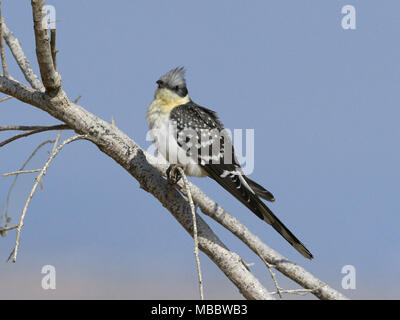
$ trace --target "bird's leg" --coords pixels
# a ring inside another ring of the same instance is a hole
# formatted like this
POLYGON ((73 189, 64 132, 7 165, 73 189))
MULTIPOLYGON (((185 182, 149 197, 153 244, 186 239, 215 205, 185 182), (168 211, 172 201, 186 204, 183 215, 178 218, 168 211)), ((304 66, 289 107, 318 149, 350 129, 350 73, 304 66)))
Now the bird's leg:
POLYGON ((174 185, 178 183, 181 178, 181 175, 179 170, 178 169, 179 165, 177 164, 171 164, 166 171, 166 174, 168 182, 172 185, 174 185))

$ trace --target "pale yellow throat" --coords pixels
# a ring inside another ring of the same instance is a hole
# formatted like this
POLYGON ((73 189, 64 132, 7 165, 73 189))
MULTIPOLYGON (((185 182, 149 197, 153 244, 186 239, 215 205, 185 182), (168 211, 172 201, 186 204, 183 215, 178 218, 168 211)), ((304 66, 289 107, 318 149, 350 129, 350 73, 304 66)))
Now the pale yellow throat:
POLYGON ((164 88, 160 88, 156 90, 155 95, 155 100, 162 113, 168 113, 174 108, 177 106, 188 103, 190 100, 189 94, 184 97, 180 97, 179 95, 172 91, 168 89, 164 88))

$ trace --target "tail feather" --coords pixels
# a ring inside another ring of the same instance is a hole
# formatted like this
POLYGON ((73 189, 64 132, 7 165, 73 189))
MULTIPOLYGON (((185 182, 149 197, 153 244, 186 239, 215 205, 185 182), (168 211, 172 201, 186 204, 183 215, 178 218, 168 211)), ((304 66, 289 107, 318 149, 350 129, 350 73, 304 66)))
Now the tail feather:
POLYGON ((268 201, 273 202, 275 201, 275 199, 272 193, 257 183, 246 176, 243 176, 243 177, 254 192, 260 197, 268 201))
MULTIPOLYGON (((305 246, 274 214, 260 199, 256 199, 257 206, 256 210, 262 214, 263 220, 269 224, 283 237, 301 254, 306 258, 311 259, 314 257, 309 250, 305 246)), ((254 209, 251 210, 254 212, 254 209)))
POLYGON ((208 165, 203 167, 210 177, 214 179, 237 199, 261 219, 268 223, 302 255, 306 258, 311 259, 314 257, 305 246, 275 215, 262 201, 259 197, 261 192, 265 196, 268 191, 243 175, 239 176, 234 174, 230 175, 225 175, 221 169, 217 166, 208 165), (248 185, 248 187, 242 182, 241 177, 245 178, 245 181, 248 185), (252 190, 248 190, 250 186, 252 190), (254 185, 257 188, 253 189, 254 185))

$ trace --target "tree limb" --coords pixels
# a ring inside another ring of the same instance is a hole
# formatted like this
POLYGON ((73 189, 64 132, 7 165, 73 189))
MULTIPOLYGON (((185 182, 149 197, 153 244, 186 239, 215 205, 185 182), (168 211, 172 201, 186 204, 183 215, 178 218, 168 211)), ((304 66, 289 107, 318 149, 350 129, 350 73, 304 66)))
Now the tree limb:
POLYGON ((4 21, 2 15, 2 4, 1 0, 0 1, 0 53, 3 71, 3 75, 6 77, 10 76, 9 75, 5 57, 4 43, 3 36, 4 29, 3 28, 4 21))
POLYGON ((55 70, 52 55, 49 36, 47 28, 47 24, 43 22, 45 22, 46 17, 43 10, 45 4, 45 0, 31 0, 33 15, 34 29, 36 45, 36 53, 40 71, 41 76, 44 86, 49 94, 56 94, 61 87, 61 78, 57 71, 55 70))
MULTIPOLYGON (((6 199, 1 209, 0 224, 0 226, 3 219, 4 219, 6 224, 8 223, 8 219, 7 215, 8 209, 8 205, 11 194, 14 187, 18 178, 19 174, 16 174, 7 194, 6 199)), ((23 164, 18 171, 22 171, 30 161, 35 155, 39 149, 40 149, 46 144, 55 142, 55 140, 46 140, 38 145, 23 164)), ((0 232, 2 236, 5 236, 5 232, 0 232)))
MULTIPOLYGON (((37 177, 30 193, 21 214, 20 221, 17 228, 17 232, 15 246, 12 252, 12 256, 13 256, 12 260, 15 264, 17 256, 20 243, 21 231, 24 225, 24 221, 26 214, 27 210, 35 192, 42 179, 50 165, 53 160, 56 156, 61 150, 64 146, 74 141, 82 139, 87 139, 86 135, 80 135, 78 136, 74 136, 66 140, 62 143, 53 151, 37 177)), ((11 253, 10 256, 11 258, 11 253)))
MULTIPOLYGON (((0 147, 2 147, 18 139, 29 136, 35 134, 47 131, 54 130, 60 130, 71 129, 66 125, 62 124, 62 125, 49 126, 45 127, 40 127, 36 129, 20 134, 14 136, 2 142, 0 142, 0 147)), ((0 131, 2 131, 1 129, 0 127, 0 131)))
POLYGON ((58 124, 60 125, 48 126, 4 126, 0 127, 0 131, 11 131, 13 130, 18 131, 22 131, 39 130, 43 129, 44 131, 51 130, 70 129, 63 124, 58 124))
POLYGON ((182 167, 177 167, 183 180, 187 196, 188 201, 190 205, 192 215, 193 227, 194 248, 194 252, 196 260, 199 281, 200 299, 204 301, 203 288, 202 275, 200 265, 199 255, 198 248, 198 236, 196 218, 196 210, 190 191, 189 183, 182 167))
POLYGON ((334 300, 338 300, 347 299, 347 297, 332 288, 325 283, 318 279, 302 267, 292 262, 280 254, 269 247, 264 243, 236 218, 231 215, 215 202, 206 195, 195 185, 191 183, 191 190, 194 201, 198 204, 203 213, 209 216, 216 221, 229 230, 241 240, 254 252, 280 272, 294 281, 306 289, 310 289, 312 294, 321 299, 334 300))
POLYGON ((14 97, 10 96, 7 96, 2 98, 1 97, 0 102, 2 102, 8 100, 14 97))
POLYGON ((3 35, 6 42, 13 56, 21 70, 25 78, 30 84, 33 88, 39 91, 44 91, 45 89, 39 78, 36 75, 31 67, 29 62, 24 53, 22 49, 19 41, 8 28, 5 22, 3 22, 3 35))

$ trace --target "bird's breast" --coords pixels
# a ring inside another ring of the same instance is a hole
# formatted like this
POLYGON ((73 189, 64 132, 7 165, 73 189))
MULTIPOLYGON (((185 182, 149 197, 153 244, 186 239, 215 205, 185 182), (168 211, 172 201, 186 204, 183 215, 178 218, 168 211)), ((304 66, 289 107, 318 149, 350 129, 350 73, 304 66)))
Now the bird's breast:
POLYGON ((150 129, 150 137, 155 145, 157 150, 166 160, 172 164, 178 164, 182 165, 187 175, 192 176, 205 176, 205 173, 195 159, 193 159, 189 156, 186 153, 177 143, 177 138, 176 125, 170 121, 168 109, 168 105, 157 99, 156 99, 147 107, 147 114, 146 118, 150 129))

